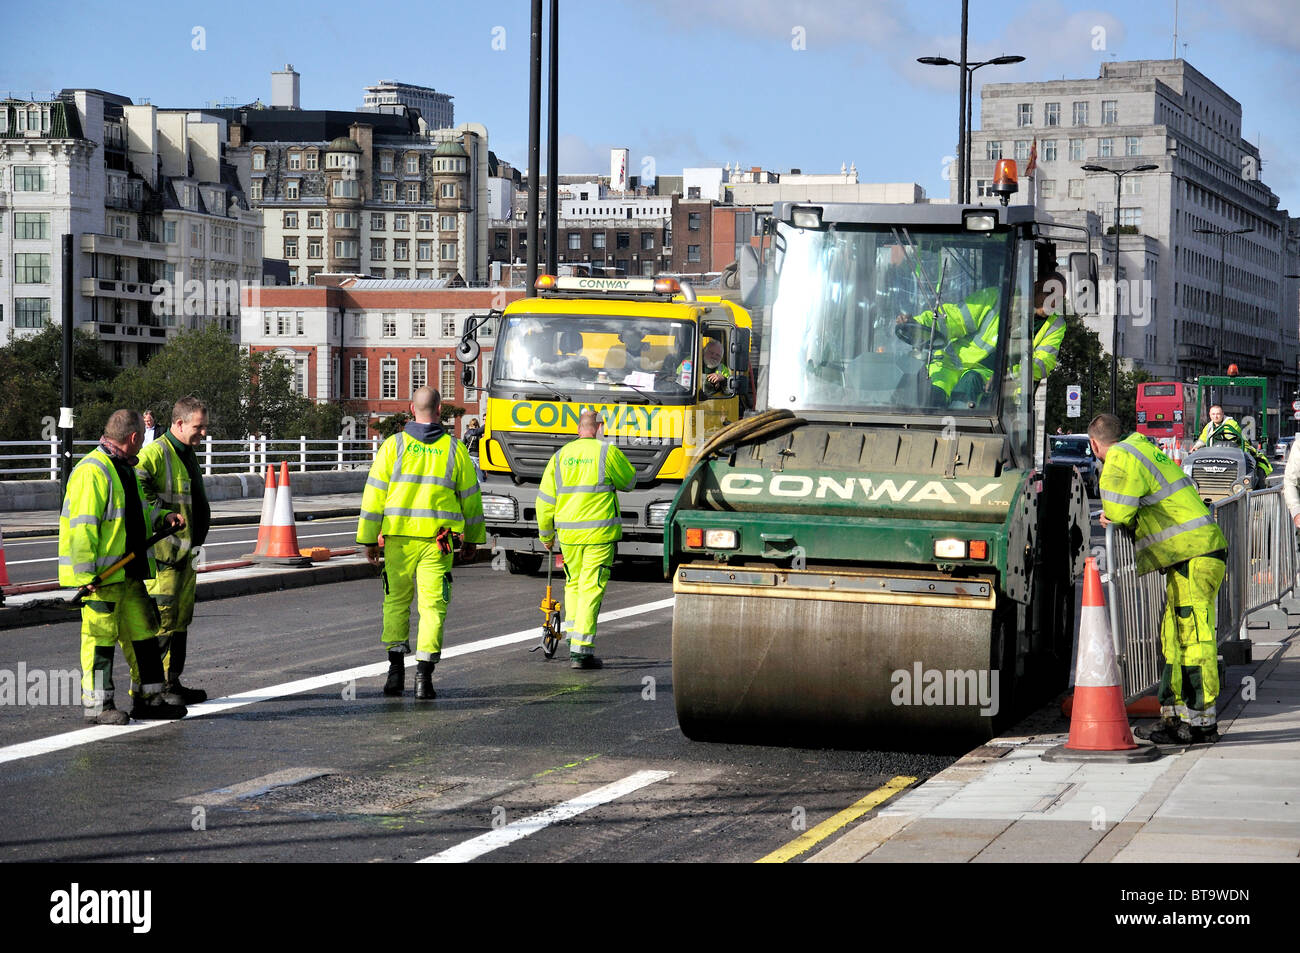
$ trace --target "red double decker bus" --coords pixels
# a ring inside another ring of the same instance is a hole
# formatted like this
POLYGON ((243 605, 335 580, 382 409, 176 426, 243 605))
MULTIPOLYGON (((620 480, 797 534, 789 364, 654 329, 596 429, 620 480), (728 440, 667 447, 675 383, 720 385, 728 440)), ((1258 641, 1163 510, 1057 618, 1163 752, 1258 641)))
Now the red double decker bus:
POLYGON ((1152 439, 1172 439, 1181 444, 1196 436, 1196 384, 1180 382, 1161 381, 1138 383, 1136 404, 1137 430, 1152 439))

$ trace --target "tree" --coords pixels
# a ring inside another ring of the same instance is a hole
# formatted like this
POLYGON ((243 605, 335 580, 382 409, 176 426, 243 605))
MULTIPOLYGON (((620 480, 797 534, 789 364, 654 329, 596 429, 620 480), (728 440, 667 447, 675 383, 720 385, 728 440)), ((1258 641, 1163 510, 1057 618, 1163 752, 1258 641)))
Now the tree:
MULTIPOLYGON (((62 403, 62 326, 50 325, 34 336, 15 338, 0 350, 0 440, 43 440, 43 417, 57 417, 62 403)), ((101 355, 97 339, 80 329, 73 331, 73 407, 76 413, 74 435, 78 439, 94 439, 102 433, 102 427, 112 409, 111 384, 119 370, 101 355)))
POLYGON ((231 336, 214 322, 194 330, 182 330, 145 365, 125 369, 114 382, 113 397, 118 406, 153 410, 159 421, 169 425, 172 405, 182 396, 196 396, 208 406, 209 434, 215 439, 239 439, 246 435, 244 408, 247 359, 231 336))
MULTIPOLYGON (((1070 432, 1082 432, 1088 424, 1090 395, 1093 415, 1110 411, 1110 358, 1103 350, 1099 335, 1088 328, 1078 316, 1066 313, 1067 332, 1059 350, 1058 363, 1047 379, 1048 389, 1046 417, 1047 433, 1054 433, 1059 426, 1070 432), (1071 385, 1080 385, 1082 389, 1082 409, 1080 418, 1069 418, 1066 414, 1066 390, 1071 385)), ((1116 412, 1127 431, 1136 427, 1136 402, 1137 384, 1151 377, 1145 370, 1125 371, 1121 368, 1117 375, 1117 391, 1116 412)))

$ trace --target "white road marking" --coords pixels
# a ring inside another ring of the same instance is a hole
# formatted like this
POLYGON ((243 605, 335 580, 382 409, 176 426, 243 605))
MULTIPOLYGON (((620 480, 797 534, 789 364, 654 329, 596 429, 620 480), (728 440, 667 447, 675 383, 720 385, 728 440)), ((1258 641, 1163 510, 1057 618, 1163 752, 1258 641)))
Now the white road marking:
POLYGON ((675 772, 646 770, 637 772, 629 776, 515 822, 506 825, 419 861, 417 863, 465 863, 533 834, 557 822, 566 820, 671 776, 675 772))
MULTIPOLYGON (((229 696, 189 707, 188 718, 218 714, 252 704, 386 674, 387 660, 381 662, 360 666, 229 696)), ((150 729, 172 723, 167 721, 133 722, 125 726, 94 726, 0 748, 0 764, 62 750, 84 744, 122 736, 128 733, 150 729)), ((445 660, 518 643, 540 640, 540 624, 526 629, 444 649, 441 657, 445 660)), ((597 618, 600 624, 672 607, 674 599, 669 598, 603 613, 597 618)), ((416 660, 413 653, 407 656, 407 667, 413 667, 416 660)))

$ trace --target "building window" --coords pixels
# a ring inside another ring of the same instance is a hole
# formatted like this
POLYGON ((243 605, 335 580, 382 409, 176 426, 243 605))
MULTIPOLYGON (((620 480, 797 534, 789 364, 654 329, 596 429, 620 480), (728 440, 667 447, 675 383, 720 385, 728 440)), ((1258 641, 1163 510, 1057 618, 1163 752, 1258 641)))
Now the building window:
POLYGON ((321 212, 309 212, 307 218, 307 227, 310 229, 321 229, 323 226, 323 217, 321 212))
POLYGON ((386 215, 383 213, 372 213, 370 226, 372 231, 382 231, 386 230, 386 215))
POLYGON ((14 284, 48 284, 50 280, 51 256, 47 254, 21 253, 15 255, 14 284))
POLYGON ((1069 140, 1069 157, 1071 161, 1082 162, 1085 158, 1085 140, 1080 138, 1073 138, 1069 140))
POLYGON ((423 358, 411 359, 409 366, 410 382, 410 389, 412 393, 418 388, 426 386, 427 382, 427 361, 423 358))
POLYGON ((418 203, 420 199, 421 186, 417 183, 407 183, 406 188, 406 201, 409 203, 418 203))
POLYGON ((296 259, 298 256, 298 237, 284 237, 284 257, 288 259, 296 259))
POLYGON ((359 196, 359 182, 355 179, 335 179, 332 183, 332 197, 351 198, 355 198, 359 196))
POLYGON ((1068 195, 1070 198, 1081 199, 1084 197, 1084 180, 1080 179, 1070 179, 1068 185, 1068 195))
POLYGON ((687 262, 701 262, 701 245, 687 245, 687 262))
POLYGON ((49 190, 47 171, 44 166, 14 166, 14 192, 44 192, 49 190))
POLYGON ((647 251, 654 249, 654 234, 651 232, 641 232, 641 249, 647 251))
MULTIPOLYGON (((697 212, 688 212, 688 230, 695 231, 700 230, 701 226, 701 213, 697 212)), ((618 246, 622 248, 626 246, 618 246)))
POLYGON ((164 243, 173 244, 177 244, 177 222, 173 220, 164 221, 163 228, 164 243))
POLYGON ((1141 177, 1129 175, 1122 178, 1121 183, 1122 194, 1129 195, 1136 195, 1141 194, 1141 177))
POLYGON ((396 201, 396 183, 389 181, 382 182, 382 201, 391 203, 396 201))
POLYGON ((433 256, 432 247, 433 243, 429 240, 419 240, 417 244, 417 252, 418 260, 423 261, 433 261, 433 256))
POLYGON ((1054 179, 1044 179, 1041 184, 1041 195, 1045 198, 1053 198, 1056 194, 1056 183, 1054 179))
POLYGON ((444 183, 441 187, 441 196, 444 198, 453 199, 457 196, 456 183, 444 183))
POLYGON ((391 338, 397 336, 397 322, 395 313, 384 313, 382 316, 382 336, 391 338))
POLYGON ((393 157, 389 154, 382 154, 380 158, 380 171, 383 173, 391 173, 393 170, 393 157))
POLYGON ((455 231, 457 227, 456 215, 442 215, 440 218, 440 228, 444 231, 455 231))
POLYGON ((322 257, 322 240, 319 238, 310 238, 308 242, 308 253, 307 257, 310 259, 318 259, 322 257))
POLYGON ((687 199, 697 199, 701 198, 701 190, 699 186, 690 186, 687 190, 687 199))
POLYGON ((626 232, 618 232, 616 235, 616 249, 625 249, 630 248, 630 233, 626 232))
POLYGON ((1060 125, 1060 102, 1051 102, 1044 105, 1044 124, 1049 127, 1060 125))
POLYGON ((427 320, 425 316, 413 314, 411 317, 412 323, 412 337, 422 338, 426 336, 427 320))
POLYGON ((422 231, 433 231, 433 216, 430 214, 419 214, 417 217, 417 230, 422 231))
POLYGON ((1127 136, 1125 139, 1125 155, 1130 156, 1137 156, 1141 155, 1141 141, 1140 137, 1134 136, 1127 136))
POLYGON ((1032 116, 1033 108, 1031 103, 1022 103, 1018 104, 1017 117, 1017 126, 1022 127, 1031 126, 1033 123, 1032 116))
POLYGON ((358 226, 358 215, 354 212, 334 212, 334 227, 337 229, 356 229, 358 226))
POLYGON ((28 240, 48 240, 50 216, 48 212, 14 212, 14 238, 28 240))
POLYGON ((355 259, 359 257, 359 242, 355 240, 336 240, 334 253, 336 258, 343 259, 355 259))
POLYGON ((606 249, 606 233, 602 231, 593 233, 591 237, 593 249, 606 249))
POLYGON ((351 395, 354 399, 364 399, 368 397, 368 362, 366 358, 354 358, 351 363, 352 390, 351 395))
POLYGON ((310 151, 305 154, 305 169, 314 171, 318 169, 318 153, 314 151, 310 151))
POLYGON ((298 229, 298 213, 295 211, 288 211, 283 214, 283 228, 288 229, 298 229))
POLYGON ((1142 224, 1142 207, 1121 207, 1120 212, 1120 221, 1121 227, 1127 227, 1140 228, 1142 224))
POLYGON ((1112 100, 1102 101, 1102 124, 1112 125, 1118 123, 1117 112, 1117 101, 1112 100))
POLYGON ((50 323, 50 298, 19 297, 15 299, 15 328, 40 328, 50 323))
POLYGON ((641 262, 641 274, 644 276, 653 276, 655 272, 655 264, 653 259, 646 259, 641 262))
POLYGON ((405 158, 405 168, 407 174, 419 174, 419 157, 415 154, 408 154, 405 158))
POLYGON ((581 232, 569 232, 567 235, 567 246, 569 250, 575 251, 581 249, 581 232))
POLYGON ((1099 139, 1099 147, 1098 156, 1104 158, 1113 157, 1114 153, 1114 144, 1113 139, 1108 137, 1099 139))
POLYGON ((449 400, 454 396, 456 383, 456 362, 452 360, 441 360, 440 365, 440 392, 443 400, 449 400))
POLYGON ((256 171, 261 171, 265 170, 265 153, 261 151, 256 151, 252 153, 252 169, 256 171))
POLYGON ((441 328, 440 333, 443 338, 455 338, 457 335, 457 324, 455 315, 443 313, 441 317, 441 328))
POLYGON ((249 198, 254 201, 261 201, 263 197, 263 182, 260 180, 254 180, 250 183, 249 198))
POLYGON ((410 268, 397 268, 393 270, 393 278, 398 279, 409 279, 410 275, 410 268))
POLYGON ((386 242, 382 239, 373 239, 371 244, 370 255, 371 259, 377 261, 381 261, 385 259, 386 251, 386 242))
POLYGON ((1079 101, 1073 103, 1072 114, 1072 124, 1076 126, 1086 126, 1089 124, 1088 119, 1088 101, 1079 101))
POLYGON ((405 261, 409 259, 409 241, 404 239, 394 240, 394 260, 401 261, 405 261))
POLYGON ((1000 141, 990 140, 986 142, 986 161, 993 161, 1000 160, 1002 157, 1001 145, 1000 141))
POLYGON ((291 170, 297 170, 301 169, 301 153, 292 150, 288 155, 288 168, 291 170))
POLYGON ((1014 157, 1018 162, 1022 162, 1028 160, 1030 152, 1030 140, 1016 140, 1014 143, 1014 157))
POLYGON ((381 359, 381 392, 380 399, 397 399, 397 361, 393 359, 381 359))
POLYGON ((1058 157, 1058 145, 1057 140, 1052 139, 1043 141, 1043 161, 1056 161, 1058 157))

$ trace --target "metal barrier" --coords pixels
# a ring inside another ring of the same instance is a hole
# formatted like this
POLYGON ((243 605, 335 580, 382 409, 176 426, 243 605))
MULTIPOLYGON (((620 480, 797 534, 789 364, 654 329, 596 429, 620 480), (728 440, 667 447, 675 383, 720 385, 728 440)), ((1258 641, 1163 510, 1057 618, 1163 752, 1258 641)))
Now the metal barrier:
MULTIPOLYGON (((271 441, 264 437, 251 437, 241 440, 214 440, 209 436, 197 451, 205 476, 218 472, 256 472, 270 462, 289 460, 295 471, 368 469, 380 442, 379 435, 372 435, 367 439, 346 439, 342 436, 330 439, 310 439, 302 437, 271 441)), ((60 446, 58 436, 43 441, 0 441, 0 463, 42 461, 38 466, 0 466, 0 478, 58 479, 60 446)), ((76 440, 74 444, 74 463, 97 445, 96 440, 76 440)))
MULTIPOLYGON (((1220 646, 1242 638, 1248 615, 1277 604, 1295 592, 1298 560, 1295 530, 1279 485, 1268 489, 1234 495, 1211 504, 1210 510, 1227 540, 1226 576, 1218 594, 1216 640, 1220 646)), ((1159 635, 1166 595, 1164 574, 1153 572, 1137 576, 1134 537, 1131 530, 1113 523, 1106 526, 1104 579, 1114 644, 1121 671, 1125 696, 1131 699, 1157 685, 1163 661, 1159 635)))

